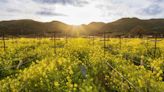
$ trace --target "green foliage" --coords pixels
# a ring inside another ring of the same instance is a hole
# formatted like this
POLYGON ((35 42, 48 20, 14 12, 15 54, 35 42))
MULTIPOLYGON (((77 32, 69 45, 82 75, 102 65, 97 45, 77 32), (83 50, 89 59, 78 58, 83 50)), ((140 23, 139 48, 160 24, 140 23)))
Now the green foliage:
POLYGON ((164 53, 162 49, 164 46, 164 40, 157 44, 157 47, 160 48, 160 56, 155 58, 147 52, 153 47, 153 43, 149 41, 149 47, 146 47, 146 45, 140 43, 143 43, 143 39, 122 39, 122 49, 119 48, 119 39, 114 39, 114 38, 107 42, 107 47, 105 50, 106 53, 104 57, 104 50, 103 43, 98 40, 100 39, 96 37, 94 46, 88 42, 89 40, 82 38, 73 39, 69 39, 67 45, 64 39, 56 41, 56 47, 53 43, 53 40, 46 38, 40 40, 25 38, 19 39, 13 39, 17 41, 8 40, 6 44, 8 47, 5 52, 1 48, 0 59, 0 92, 49 92, 112 92, 163 92, 164 88, 164 81, 163 83, 164 75, 164 53), (55 46, 57 51, 55 55, 54 51, 55 46), (15 43, 16 41, 19 43, 15 43))

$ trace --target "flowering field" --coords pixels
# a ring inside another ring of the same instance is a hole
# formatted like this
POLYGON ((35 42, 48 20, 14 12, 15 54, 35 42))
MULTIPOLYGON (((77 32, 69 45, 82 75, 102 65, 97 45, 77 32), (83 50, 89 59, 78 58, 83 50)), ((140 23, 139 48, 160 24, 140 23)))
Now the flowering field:
POLYGON ((164 88, 164 40, 160 39, 155 43, 153 39, 144 39, 134 38, 136 39, 124 38, 120 39, 112 38, 105 41, 100 38, 91 39, 83 38, 70 38, 66 41, 65 39, 55 40, 47 38, 42 39, 21 38, 17 39, 12 39, 6 40, 5 45, 5 49, 1 40, 0 47, 1 45, 0 52, 0 92, 163 92, 164 88))

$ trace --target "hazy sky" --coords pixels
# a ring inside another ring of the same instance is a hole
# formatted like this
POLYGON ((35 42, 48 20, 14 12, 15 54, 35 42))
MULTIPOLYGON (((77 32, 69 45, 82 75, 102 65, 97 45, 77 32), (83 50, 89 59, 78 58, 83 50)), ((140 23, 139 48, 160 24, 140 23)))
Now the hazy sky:
POLYGON ((69 24, 76 24, 76 25, 84 23, 88 23, 94 21, 110 22, 118 19, 124 17, 136 17, 144 19, 155 18, 164 18, 164 0, 0 0, 0 20, 27 19, 32 19, 40 21, 48 21, 57 20, 62 21, 69 24))

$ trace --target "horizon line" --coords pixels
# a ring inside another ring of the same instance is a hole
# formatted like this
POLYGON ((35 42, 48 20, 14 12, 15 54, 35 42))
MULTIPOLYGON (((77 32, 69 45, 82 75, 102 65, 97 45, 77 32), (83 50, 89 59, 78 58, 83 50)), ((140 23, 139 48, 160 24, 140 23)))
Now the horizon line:
POLYGON ((48 21, 44 21, 37 19, 27 18, 13 19, 8 19, 0 20, 0 22, 14 21, 25 20, 30 20, 43 23, 53 22, 57 21, 55 22, 59 22, 69 25, 78 25, 76 26, 82 25, 86 25, 90 24, 94 22, 98 22, 107 23, 105 24, 110 23, 117 21, 121 19, 127 19, 125 18, 133 19, 146 20, 160 19, 164 19, 164 18, 145 18, 131 17, 121 17, 123 18, 119 18, 112 21, 105 21, 107 22, 103 21, 91 21, 87 23, 73 24, 75 23, 68 23, 64 21, 60 20, 54 20, 48 21))

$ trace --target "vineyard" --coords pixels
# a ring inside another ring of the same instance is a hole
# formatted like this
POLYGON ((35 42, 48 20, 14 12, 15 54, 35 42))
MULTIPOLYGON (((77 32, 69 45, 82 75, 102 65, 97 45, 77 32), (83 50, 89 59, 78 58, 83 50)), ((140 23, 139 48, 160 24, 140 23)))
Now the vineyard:
POLYGON ((163 38, 153 39, 155 38, 104 38, 92 37, 90 38, 62 38, 58 39, 50 38, 29 38, 7 39, 0 40, 0 92, 163 92, 164 90, 164 42, 163 38))

